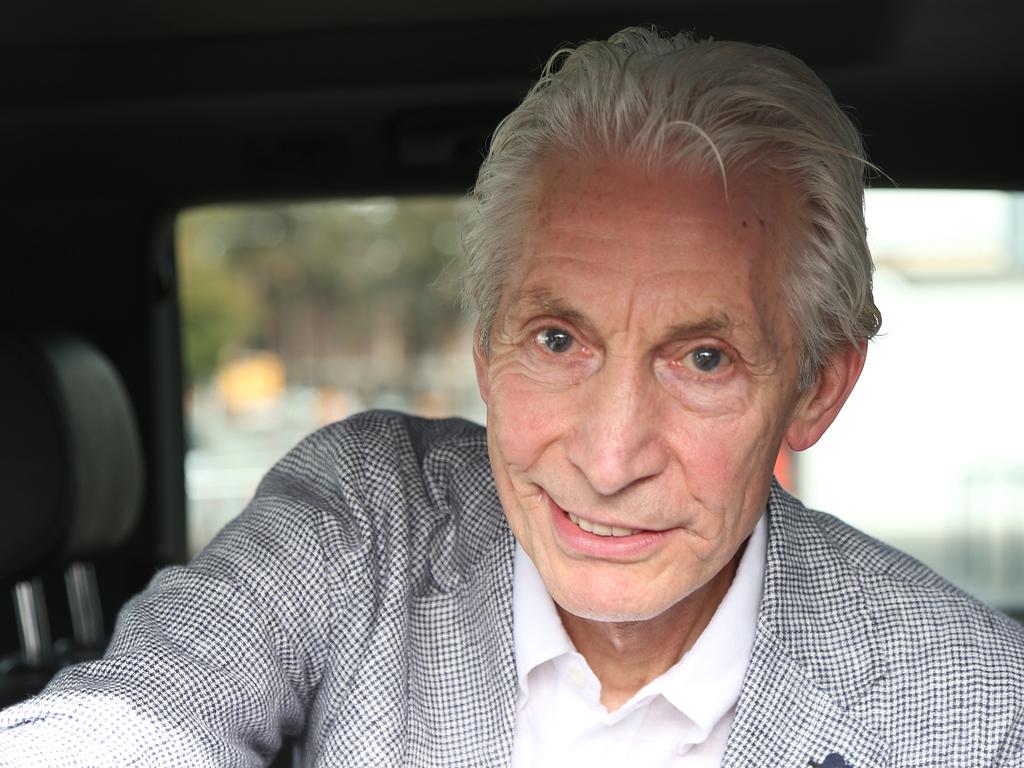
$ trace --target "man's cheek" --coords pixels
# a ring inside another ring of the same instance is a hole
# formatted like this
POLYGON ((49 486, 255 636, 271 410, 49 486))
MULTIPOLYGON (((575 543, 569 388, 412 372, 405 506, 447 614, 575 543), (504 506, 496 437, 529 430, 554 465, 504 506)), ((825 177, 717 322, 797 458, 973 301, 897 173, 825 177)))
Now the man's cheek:
POLYGON ((489 429, 494 430, 496 441, 504 462, 513 467, 524 469, 533 465, 551 442, 555 441, 566 426, 568 413, 567 404, 561 402, 563 398, 539 391, 535 382, 523 375, 512 374, 498 377, 492 381, 489 411, 489 429))
POLYGON ((742 418, 732 419, 701 419, 689 420, 687 444, 682 450, 688 486, 696 497, 708 500, 717 499, 726 506, 732 506, 743 494, 751 479, 761 476, 767 469, 764 434, 751 435, 749 427, 742 418))

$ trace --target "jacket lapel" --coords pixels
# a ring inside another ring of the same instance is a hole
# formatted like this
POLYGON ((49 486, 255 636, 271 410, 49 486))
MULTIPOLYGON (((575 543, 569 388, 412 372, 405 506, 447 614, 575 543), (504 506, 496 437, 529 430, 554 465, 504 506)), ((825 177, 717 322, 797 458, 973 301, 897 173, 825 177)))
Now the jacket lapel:
POLYGON ((805 670, 792 662, 769 637, 755 643, 755 653, 738 706, 723 765, 729 767, 770 765, 803 768, 822 763, 827 756, 838 753, 851 768, 882 768, 890 764, 890 750, 886 742, 866 728, 826 692, 807 679, 805 670))
POLYGON ((823 763, 829 755, 839 755, 851 768, 876 768, 890 764, 890 746, 855 717, 855 707, 886 674, 885 652, 871 622, 870 607, 865 602, 858 575, 849 567, 833 541, 827 538, 806 509, 776 485, 769 497, 769 538, 764 590, 752 657, 741 692, 723 766, 735 767, 748 765, 807 766, 823 763))
POLYGON ((469 766, 510 764, 515 716, 516 679, 512 621, 512 573, 514 558, 514 540, 499 506, 496 513, 501 524, 493 542, 456 587, 413 601, 410 626, 408 741, 407 764, 411 766, 469 766))

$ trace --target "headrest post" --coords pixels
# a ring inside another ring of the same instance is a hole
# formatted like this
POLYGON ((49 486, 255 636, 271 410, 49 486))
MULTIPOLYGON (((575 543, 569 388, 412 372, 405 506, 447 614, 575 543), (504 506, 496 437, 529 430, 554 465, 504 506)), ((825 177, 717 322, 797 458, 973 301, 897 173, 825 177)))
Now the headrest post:
POLYGON ((31 668, 40 668, 52 665, 53 652, 43 587, 41 579, 37 578, 16 583, 13 590, 17 624, 24 662, 31 668))
POLYGON ((65 583, 68 595, 73 632, 74 642, 77 647, 82 649, 99 647, 103 642, 104 634, 99 592, 94 566, 90 563, 75 560, 65 570, 65 583))

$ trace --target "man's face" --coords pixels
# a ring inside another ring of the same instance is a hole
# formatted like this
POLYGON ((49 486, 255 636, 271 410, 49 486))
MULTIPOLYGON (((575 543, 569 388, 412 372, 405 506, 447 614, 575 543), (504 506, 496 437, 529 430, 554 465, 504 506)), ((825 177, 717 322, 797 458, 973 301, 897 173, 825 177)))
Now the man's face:
POLYGON ((514 534, 537 567, 552 597, 564 610, 587 619, 622 621, 652 619, 708 582, 732 560, 765 507, 775 455, 798 407, 798 333, 781 300, 778 272, 792 231, 791 190, 767 172, 730 178, 727 201, 719 176, 649 175, 622 162, 605 160, 586 163, 551 162, 538 174, 539 201, 527 224, 521 256, 503 291, 486 358, 477 350, 478 379, 488 410, 488 444, 498 491, 514 534))

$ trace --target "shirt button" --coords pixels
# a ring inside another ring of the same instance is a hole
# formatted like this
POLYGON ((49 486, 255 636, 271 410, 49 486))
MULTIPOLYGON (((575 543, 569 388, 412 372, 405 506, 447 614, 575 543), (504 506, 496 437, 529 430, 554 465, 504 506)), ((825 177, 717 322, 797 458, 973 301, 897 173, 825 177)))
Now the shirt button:
POLYGON ((569 671, 569 679, 573 686, 578 689, 582 689, 586 683, 585 678, 581 670, 578 667, 572 666, 569 671))

